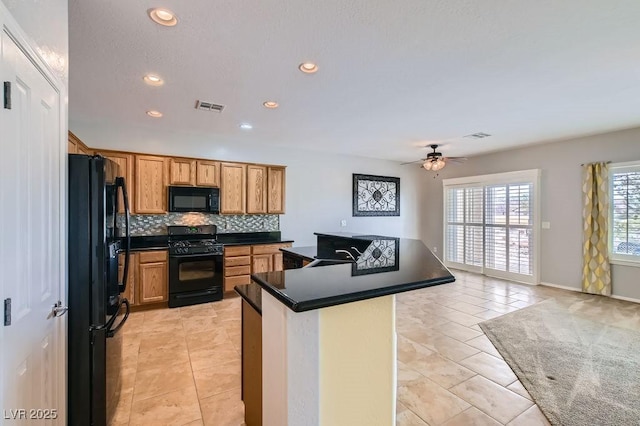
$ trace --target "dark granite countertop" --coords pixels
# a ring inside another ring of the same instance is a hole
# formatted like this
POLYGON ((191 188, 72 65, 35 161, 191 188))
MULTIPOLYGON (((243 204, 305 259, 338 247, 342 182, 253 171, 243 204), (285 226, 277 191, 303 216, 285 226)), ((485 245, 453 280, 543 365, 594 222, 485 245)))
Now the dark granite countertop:
POLYGON ((261 306, 262 302, 261 297, 261 287, 254 283, 246 285, 239 285, 234 288, 236 292, 260 314, 262 313, 261 306))
POLYGON ((295 256, 312 261, 316 258, 317 250, 317 246, 305 246, 303 247, 299 247, 281 248, 280 251, 295 256))
POLYGON ((337 233, 339 234, 317 234, 319 237, 357 239, 357 243, 363 243, 367 245, 357 263, 351 263, 312 268, 293 269, 281 271, 253 274, 252 279, 273 296, 294 311, 300 312, 363 300, 447 283, 455 281, 455 277, 420 240, 402 239, 368 235, 337 233))
MULTIPOLYGON (((292 243, 294 240, 283 240, 279 231, 273 232, 261 232, 239 233, 221 233, 217 234, 217 240, 224 245, 250 245, 265 244, 292 243)), ((156 250, 168 249, 168 235, 149 235, 147 236, 131 236, 131 251, 156 250)))

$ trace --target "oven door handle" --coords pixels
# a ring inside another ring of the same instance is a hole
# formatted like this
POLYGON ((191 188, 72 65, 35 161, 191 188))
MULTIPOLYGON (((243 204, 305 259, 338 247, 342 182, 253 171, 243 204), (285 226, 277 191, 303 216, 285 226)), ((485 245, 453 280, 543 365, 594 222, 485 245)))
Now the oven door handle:
POLYGON ((180 259, 181 258, 192 258, 203 257, 207 258, 219 256, 223 256, 223 254, 222 253, 218 254, 212 253, 205 253, 203 254, 187 254, 169 255, 170 258, 180 259))

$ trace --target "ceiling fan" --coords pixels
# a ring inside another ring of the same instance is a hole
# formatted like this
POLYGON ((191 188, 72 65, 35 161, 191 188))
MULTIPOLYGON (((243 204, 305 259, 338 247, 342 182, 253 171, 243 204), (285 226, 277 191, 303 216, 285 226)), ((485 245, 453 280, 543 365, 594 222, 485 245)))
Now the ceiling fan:
POLYGON ((460 163, 465 161, 468 159, 465 157, 443 157, 442 153, 436 151, 439 145, 433 144, 429 147, 434 151, 427 154, 427 157, 415 161, 402 163, 401 165, 414 164, 414 163, 423 162, 419 167, 429 170, 438 171, 445 167, 447 162, 460 163))

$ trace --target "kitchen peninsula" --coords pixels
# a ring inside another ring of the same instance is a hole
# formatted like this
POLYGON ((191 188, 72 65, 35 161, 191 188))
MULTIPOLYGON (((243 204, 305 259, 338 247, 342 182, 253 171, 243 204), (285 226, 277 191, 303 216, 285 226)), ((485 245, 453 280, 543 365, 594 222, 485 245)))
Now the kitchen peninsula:
MULTIPOLYGON (((318 243, 314 258, 330 265, 255 274, 251 285, 235 287, 243 299, 243 364, 245 379, 252 372, 261 376, 261 383, 253 381, 264 390, 259 397, 260 413, 256 413, 252 401, 248 401, 243 381, 247 424, 284 425, 310 424, 319 425, 395 425, 396 362, 395 293, 453 282, 455 278, 421 241, 380 236, 343 233, 316 233, 318 243), (256 331, 256 320, 260 314, 262 325, 258 326, 261 349, 248 339, 250 334, 245 326, 252 326, 256 331), (262 368, 245 368, 254 364, 257 350, 262 368), (254 363, 245 363, 248 354, 254 357, 254 363), (245 348, 252 345, 250 352, 245 348)), ((304 248, 305 255, 309 261, 312 248, 304 248)))

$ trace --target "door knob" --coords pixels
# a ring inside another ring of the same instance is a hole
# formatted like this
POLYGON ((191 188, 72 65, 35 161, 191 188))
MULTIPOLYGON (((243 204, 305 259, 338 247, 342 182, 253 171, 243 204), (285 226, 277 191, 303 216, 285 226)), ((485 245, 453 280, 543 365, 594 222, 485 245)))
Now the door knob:
POLYGON ((64 315, 68 310, 68 306, 62 306, 62 302, 58 301, 57 303, 52 306, 52 308, 51 312, 48 316, 47 318, 58 317, 60 317, 64 315))

